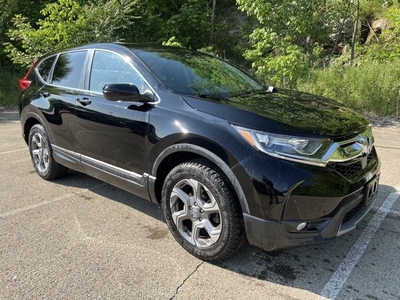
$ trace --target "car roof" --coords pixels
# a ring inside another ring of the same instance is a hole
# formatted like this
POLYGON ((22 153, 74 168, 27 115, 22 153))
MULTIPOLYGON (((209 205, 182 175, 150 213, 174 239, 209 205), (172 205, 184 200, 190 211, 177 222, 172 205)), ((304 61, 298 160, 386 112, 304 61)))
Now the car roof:
POLYGON ((155 51, 178 52, 193 53, 200 53, 200 52, 178 47, 167 46, 154 44, 140 44, 130 43, 115 42, 111 43, 93 43, 76 46, 57 50, 52 53, 64 52, 73 50, 94 49, 116 50, 127 49, 131 51, 131 52, 148 51, 152 52, 155 51))

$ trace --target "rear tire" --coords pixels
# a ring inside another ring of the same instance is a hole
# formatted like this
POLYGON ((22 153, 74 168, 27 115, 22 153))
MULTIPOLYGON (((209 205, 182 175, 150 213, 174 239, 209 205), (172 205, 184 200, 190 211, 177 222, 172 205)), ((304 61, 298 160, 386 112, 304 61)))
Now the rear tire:
POLYGON ((180 245, 191 254, 203 260, 210 261, 222 260, 237 251, 246 242, 242 212, 233 192, 226 179, 206 160, 200 159, 182 163, 170 171, 165 180, 162 193, 162 206, 167 223, 171 232, 180 245))
POLYGON ((39 124, 35 124, 31 129, 29 133, 29 149, 33 165, 36 171, 43 179, 50 180, 62 177, 66 175, 69 169, 61 165, 54 160, 52 153, 52 149, 48 135, 44 127, 39 124))

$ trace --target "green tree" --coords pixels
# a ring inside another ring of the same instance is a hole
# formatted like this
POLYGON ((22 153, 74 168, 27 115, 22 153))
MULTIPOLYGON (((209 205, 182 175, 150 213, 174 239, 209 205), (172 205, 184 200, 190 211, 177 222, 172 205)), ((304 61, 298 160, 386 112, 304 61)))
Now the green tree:
POLYGON ((185 47, 193 49, 198 49, 207 45, 210 39, 211 21, 211 11, 208 1, 196 0, 186 0, 180 5, 178 11, 167 20, 165 30, 166 28, 165 34, 169 34, 171 36, 175 36, 178 41, 185 47))
POLYGON ((94 42, 121 41, 130 36, 134 20, 133 11, 137 2, 126 0, 96 0, 83 4, 79 1, 71 0, 60 0, 55 3, 47 4, 40 12, 43 18, 37 21, 33 27, 28 18, 19 14, 15 16, 12 20, 14 27, 10 29, 7 34, 10 41, 4 43, 6 53, 13 63, 23 67, 27 67, 38 57, 48 52, 58 49, 85 43, 94 42))
POLYGON ((294 86, 297 79, 303 76, 322 58, 327 55, 326 50, 328 40, 333 28, 338 27, 341 19, 348 14, 349 7, 353 5, 351 1, 339 0, 299 0, 295 1, 277 0, 273 1, 255 0, 237 0, 238 8, 256 17, 260 24, 249 37, 252 47, 245 52, 245 57, 251 61, 258 75, 267 80, 286 86, 294 86))
POLYGON ((0 62, 0 73, 5 68, 11 69, 12 67, 4 51, 4 47, 1 43, 7 40, 7 33, 9 29, 13 27, 12 19, 15 14, 21 14, 25 16, 29 22, 34 22, 39 19, 40 15, 40 11, 45 5, 55 1, 56 0, 0 0, 0 62))

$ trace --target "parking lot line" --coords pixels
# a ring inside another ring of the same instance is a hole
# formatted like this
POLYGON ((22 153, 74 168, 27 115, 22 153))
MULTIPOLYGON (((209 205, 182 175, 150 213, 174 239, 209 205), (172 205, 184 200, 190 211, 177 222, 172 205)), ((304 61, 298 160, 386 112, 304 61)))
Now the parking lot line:
POLYGON ((26 148, 22 148, 24 149, 20 149, 12 150, 8 151, 0 152, 0 155, 5 154, 13 153, 18 152, 25 151, 28 149, 26 148))
POLYGON ((19 213, 23 212, 40 207, 44 205, 50 204, 73 196, 74 195, 73 193, 69 193, 57 198, 56 198, 52 200, 40 202, 32 205, 16 209, 0 214, 0 218, 3 218, 15 215, 19 213))
POLYGON ((347 280, 353 269, 368 246, 373 237, 388 213, 390 213, 393 205, 400 197, 400 193, 396 192, 389 195, 376 212, 374 216, 348 253, 346 257, 340 265, 322 290, 320 295, 335 300, 343 285, 347 280))
MULTIPOLYGON (((15 215, 23 212, 43 206, 49 204, 69 198, 86 192, 89 189, 85 189, 85 190, 78 192, 68 193, 56 198, 52 200, 44 201, 31 205, 24 207, 12 210, 11 211, 0 214, 0 218, 3 218, 15 215)), ((89 188, 91 192, 92 191, 105 186, 108 185, 105 183, 101 183, 89 188)))

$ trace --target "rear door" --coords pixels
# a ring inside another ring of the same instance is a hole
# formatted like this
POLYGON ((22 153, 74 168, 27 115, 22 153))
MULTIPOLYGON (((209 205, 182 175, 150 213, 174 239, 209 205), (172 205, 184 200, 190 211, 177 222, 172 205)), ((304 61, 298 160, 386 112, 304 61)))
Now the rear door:
POLYGON ((38 68, 38 72, 41 73, 41 77, 49 83, 43 86, 39 92, 41 98, 36 101, 42 101, 43 105, 36 105, 42 107, 42 111, 48 123, 49 131, 52 136, 53 144, 68 150, 74 151, 77 147, 77 140, 75 135, 77 124, 75 112, 76 100, 83 91, 84 83, 84 67, 87 62, 87 57, 88 51, 83 50, 66 52, 50 58, 44 61, 38 68), (54 67, 50 73, 48 71, 55 62, 54 67))

